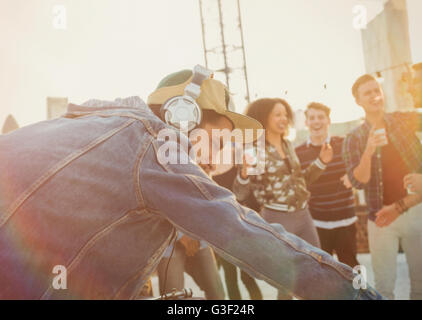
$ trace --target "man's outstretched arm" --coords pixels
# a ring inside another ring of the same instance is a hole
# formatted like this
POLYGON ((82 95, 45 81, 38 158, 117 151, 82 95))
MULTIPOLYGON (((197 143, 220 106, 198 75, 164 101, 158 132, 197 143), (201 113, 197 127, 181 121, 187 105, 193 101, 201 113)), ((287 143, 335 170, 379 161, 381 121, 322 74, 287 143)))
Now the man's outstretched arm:
POLYGON ((354 275, 351 268, 334 260, 330 255, 285 231, 281 225, 269 225, 254 211, 238 204, 230 191, 214 183, 200 168, 193 164, 175 164, 159 165, 156 155, 159 145, 154 139, 140 167, 139 176, 141 194, 145 205, 150 210, 161 215, 183 232, 193 238, 205 240, 222 256, 259 279, 265 280, 273 286, 286 289, 291 295, 301 299, 374 299, 377 295, 373 289, 366 290, 354 289, 353 284, 354 275))

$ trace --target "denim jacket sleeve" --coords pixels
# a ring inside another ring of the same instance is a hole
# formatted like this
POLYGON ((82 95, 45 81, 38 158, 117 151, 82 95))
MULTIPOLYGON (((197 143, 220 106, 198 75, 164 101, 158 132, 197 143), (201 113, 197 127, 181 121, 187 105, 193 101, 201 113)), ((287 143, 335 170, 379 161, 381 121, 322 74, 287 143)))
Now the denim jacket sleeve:
POLYGON ((256 277, 264 280, 275 287, 285 289, 293 296, 304 299, 363 299, 362 290, 353 289, 352 281, 354 276, 351 268, 334 260, 330 255, 314 247, 292 234, 286 232, 281 225, 268 225, 256 212, 240 205, 228 189, 218 186, 196 165, 190 162, 186 164, 159 164, 157 157, 157 150, 161 145, 153 139, 139 167, 139 186, 142 200, 147 209, 170 221, 175 227, 194 239, 203 239, 225 258, 256 277))

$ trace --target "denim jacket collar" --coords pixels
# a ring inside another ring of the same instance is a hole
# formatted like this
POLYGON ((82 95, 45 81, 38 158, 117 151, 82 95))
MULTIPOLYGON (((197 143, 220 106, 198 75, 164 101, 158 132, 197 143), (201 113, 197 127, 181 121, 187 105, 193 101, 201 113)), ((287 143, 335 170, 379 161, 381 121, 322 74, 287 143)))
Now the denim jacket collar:
POLYGON ((67 114, 84 114, 84 115, 98 112, 114 110, 120 112, 125 111, 123 110, 150 112, 152 113, 149 108, 144 101, 137 96, 132 96, 124 99, 118 98, 113 101, 109 101, 96 99, 92 99, 87 101, 80 105, 69 103, 67 110, 67 114))

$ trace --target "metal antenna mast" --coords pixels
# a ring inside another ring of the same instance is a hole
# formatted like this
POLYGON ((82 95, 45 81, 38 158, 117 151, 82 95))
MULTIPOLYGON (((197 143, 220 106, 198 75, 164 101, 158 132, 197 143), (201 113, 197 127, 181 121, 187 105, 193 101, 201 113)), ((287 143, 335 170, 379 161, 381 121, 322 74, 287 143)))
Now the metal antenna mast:
POLYGON ((204 52, 206 67, 215 72, 215 78, 225 83, 230 93, 235 106, 240 112, 250 101, 250 97, 248 83, 243 35, 239 0, 199 0, 204 52))

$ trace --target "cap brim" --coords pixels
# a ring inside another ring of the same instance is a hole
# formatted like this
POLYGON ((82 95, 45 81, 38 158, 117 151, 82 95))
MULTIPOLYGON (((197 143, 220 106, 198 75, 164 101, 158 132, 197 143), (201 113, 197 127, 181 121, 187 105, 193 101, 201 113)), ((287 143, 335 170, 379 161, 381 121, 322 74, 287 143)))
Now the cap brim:
MULTIPOLYGON (((200 95, 196 100, 202 110, 212 110, 230 119, 234 126, 234 129, 238 129, 242 131, 243 139, 243 143, 251 143, 257 140, 263 133, 262 126, 260 122, 248 116, 227 110, 227 106, 225 106, 225 88, 224 84, 214 79, 208 79, 203 82, 200 95)), ((177 85, 159 88, 149 95, 148 100, 148 104, 162 104, 170 98, 176 96, 183 95, 185 86, 190 82, 192 77, 183 83, 177 85)))
POLYGON ((241 129, 244 139, 244 143, 251 143, 257 140, 263 133, 263 128, 260 122, 248 116, 230 111, 224 111, 226 112, 220 113, 230 119, 234 126, 234 129, 241 129), (248 132, 246 130, 252 130, 248 132))

